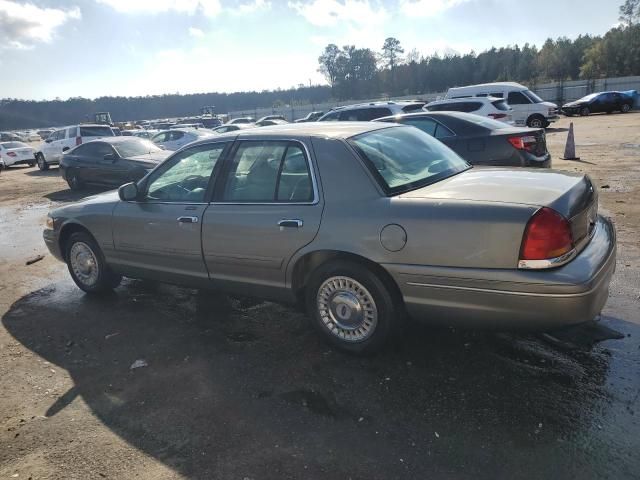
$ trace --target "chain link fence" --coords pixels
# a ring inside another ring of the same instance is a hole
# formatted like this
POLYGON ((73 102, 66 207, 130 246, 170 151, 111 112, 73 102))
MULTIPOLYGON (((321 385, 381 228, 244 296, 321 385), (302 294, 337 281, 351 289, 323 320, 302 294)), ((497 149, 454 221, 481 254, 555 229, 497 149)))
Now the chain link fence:
MULTIPOLYGON (((610 90, 624 91, 629 90, 640 90, 640 76, 622 77, 545 83, 537 85, 529 85, 532 90, 544 100, 556 103, 560 106, 564 103, 578 99, 591 93, 610 90)), ((317 111, 326 112, 337 106, 348 105, 358 103, 367 103, 383 101, 420 99, 426 101, 432 101, 445 96, 446 91, 425 94, 394 97, 387 97, 340 102, 334 101, 316 104, 294 105, 287 105, 269 108, 258 108, 233 111, 228 113, 230 119, 241 117, 252 117, 256 120, 266 115, 282 115, 286 120, 291 121, 305 117, 309 113, 317 111)), ((637 97, 635 108, 640 108, 637 97)))

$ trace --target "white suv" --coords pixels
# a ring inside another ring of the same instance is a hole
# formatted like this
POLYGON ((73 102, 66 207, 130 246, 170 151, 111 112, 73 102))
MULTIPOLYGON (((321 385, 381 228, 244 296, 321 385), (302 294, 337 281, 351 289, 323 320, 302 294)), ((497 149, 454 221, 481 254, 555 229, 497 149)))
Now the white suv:
POLYGON ((370 121, 379 118, 413 112, 420 111, 425 104, 424 101, 414 100, 416 101, 397 101, 375 102, 336 107, 318 119, 319 122, 330 121, 370 121))
POLYGON ((48 170, 50 165, 59 164, 63 154, 76 146, 98 138, 115 136, 114 132, 109 125, 80 124, 57 129, 47 137, 45 141, 37 147, 35 156, 39 170, 48 170))
POLYGON ((424 109, 432 112, 439 111, 453 111, 470 113, 494 119, 508 124, 513 126, 513 109, 508 105, 504 99, 491 97, 476 97, 472 98, 449 99, 433 101, 426 105, 424 109))

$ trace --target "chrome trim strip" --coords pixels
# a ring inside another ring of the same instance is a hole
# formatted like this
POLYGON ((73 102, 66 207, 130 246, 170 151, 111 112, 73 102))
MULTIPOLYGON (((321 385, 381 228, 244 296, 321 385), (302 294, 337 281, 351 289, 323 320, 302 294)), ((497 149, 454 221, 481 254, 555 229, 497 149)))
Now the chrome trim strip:
POLYGON ((553 258, 549 259, 533 260, 522 260, 522 259, 518 261, 518 269, 545 269, 557 267, 561 266, 567 263, 571 260, 576 256, 577 252, 576 248, 574 248, 566 253, 558 257, 553 258))
POLYGON ((486 293, 510 295, 520 296, 541 297, 568 298, 581 297, 591 294, 597 288, 593 288, 587 291, 578 293, 559 294, 557 293, 543 293, 521 292, 469 287, 421 283, 417 282, 407 282, 406 285, 413 286, 431 288, 436 288, 486 293))

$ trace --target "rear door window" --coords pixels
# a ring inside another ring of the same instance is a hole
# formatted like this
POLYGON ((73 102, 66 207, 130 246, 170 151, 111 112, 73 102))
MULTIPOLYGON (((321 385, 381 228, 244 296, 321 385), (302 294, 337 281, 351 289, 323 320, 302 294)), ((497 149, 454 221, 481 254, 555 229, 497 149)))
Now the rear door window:
POLYGON ((100 136, 98 137, 115 136, 113 130, 108 126, 80 126, 80 136, 83 137, 100 136))
POLYGON ((233 157, 223 193, 223 201, 243 203, 305 202, 313 200, 313 191, 311 177, 307 159, 300 146, 294 142, 272 141, 247 141, 241 142, 233 157))
POLYGON ((77 135, 77 127, 72 127, 68 129, 67 134, 67 138, 75 138, 77 135))
POLYGON ((491 102, 494 107, 499 110, 503 111, 507 111, 509 110, 509 106, 505 100, 497 100, 492 102, 491 102))
POLYGON ((451 137, 455 136, 455 133, 444 125, 438 123, 436 129, 435 134, 435 138, 439 139, 451 137))
POLYGON ((322 121, 339 121, 340 119, 340 111, 336 112, 329 113, 322 118, 322 121))

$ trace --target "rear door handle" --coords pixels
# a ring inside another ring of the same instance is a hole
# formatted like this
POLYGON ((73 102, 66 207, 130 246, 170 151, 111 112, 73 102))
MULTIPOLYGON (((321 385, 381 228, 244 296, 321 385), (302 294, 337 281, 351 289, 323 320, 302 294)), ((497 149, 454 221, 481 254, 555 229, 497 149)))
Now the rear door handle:
POLYGON ((182 217, 178 217, 177 220, 180 223, 198 223, 199 219, 197 216, 180 216, 182 217))
POLYGON ((286 227, 289 228, 301 228, 303 225, 303 221, 299 219, 283 219, 278 222, 278 226, 282 229, 286 227))

